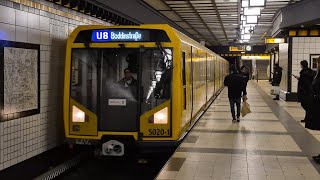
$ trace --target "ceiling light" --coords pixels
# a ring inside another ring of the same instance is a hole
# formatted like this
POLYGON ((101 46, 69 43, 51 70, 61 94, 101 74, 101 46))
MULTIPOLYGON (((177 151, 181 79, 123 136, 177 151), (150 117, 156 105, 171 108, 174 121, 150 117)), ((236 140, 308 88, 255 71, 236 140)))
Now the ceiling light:
POLYGON ((244 15, 249 16, 259 16, 261 13, 261 8, 244 8, 244 15))
POLYGON ((246 19, 246 23, 249 24, 257 24, 258 22, 258 17, 256 16, 247 16, 246 19))
POLYGON ((251 40, 243 40, 243 42, 249 42, 251 40))
POLYGON ((244 30, 244 34, 249 34, 250 32, 249 33, 250 27, 245 27, 244 30))
POLYGON ((266 4, 266 0, 249 0, 249 7, 264 7, 266 4))
POLYGON ((243 36, 242 34, 243 38, 241 39, 246 40, 250 40, 251 36, 251 34, 244 34, 243 36))
POLYGON ((246 21, 246 16, 242 15, 241 14, 241 19, 240 17, 241 21, 246 21))
POLYGON ((247 0, 242 0, 242 6, 240 7, 249 7, 249 1, 247 0))

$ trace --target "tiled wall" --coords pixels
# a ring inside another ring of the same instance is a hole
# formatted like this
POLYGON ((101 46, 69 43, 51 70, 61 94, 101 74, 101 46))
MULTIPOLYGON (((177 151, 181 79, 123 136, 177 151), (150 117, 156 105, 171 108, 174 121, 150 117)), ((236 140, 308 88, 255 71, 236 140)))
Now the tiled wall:
MULTIPOLYGON (((300 69, 301 71, 300 65, 300 61, 304 60, 308 60, 306 61, 310 62, 310 54, 320 54, 320 37, 293 37, 292 44, 292 74, 299 75, 300 69)), ((294 78, 292 78, 292 92, 297 92, 297 80, 294 78)))
POLYGON ((40 54, 40 108, 40 114, 4 122, 0 122, 0 170, 4 169, 38 154, 48 150, 58 145, 63 138, 62 101, 64 64, 66 39, 70 33, 76 26, 86 24, 100 24, 111 25, 103 21, 68 9, 43 0, 34 0, 34 2, 27 0, 0 0, 0 40, 4 40, 29 43, 40 44, 41 53, 40 54))

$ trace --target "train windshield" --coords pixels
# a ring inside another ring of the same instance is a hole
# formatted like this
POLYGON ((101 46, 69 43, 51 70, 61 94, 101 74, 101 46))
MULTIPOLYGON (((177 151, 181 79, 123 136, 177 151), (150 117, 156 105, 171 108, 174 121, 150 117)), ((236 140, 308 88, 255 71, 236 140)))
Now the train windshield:
POLYGON ((172 50, 160 47, 158 48, 147 48, 142 50, 138 48, 90 49, 72 49, 72 56, 71 97, 86 108, 98 115, 100 130, 125 131, 137 131, 137 121, 142 114, 163 103, 171 97, 172 50))

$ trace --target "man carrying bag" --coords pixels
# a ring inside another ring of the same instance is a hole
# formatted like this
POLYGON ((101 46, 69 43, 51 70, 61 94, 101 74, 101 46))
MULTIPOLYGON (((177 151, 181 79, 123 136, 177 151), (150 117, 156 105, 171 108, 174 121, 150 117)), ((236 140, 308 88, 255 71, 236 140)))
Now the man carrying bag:
POLYGON ((230 105, 231 112, 233 120, 232 118, 232 121, 233 123, 238 122, 240 122, 240 110, 242 93, 244 92, 245 84, 245 82, 243 76, 240 74, 239 73, 235 65, 231 65, 231 73, 227 76, 225 77, 224 81, 224 85, 228 87, 228 94, 230 105), (235 113, 235 105, 236 103, 237 111, 237 116, 235 113))

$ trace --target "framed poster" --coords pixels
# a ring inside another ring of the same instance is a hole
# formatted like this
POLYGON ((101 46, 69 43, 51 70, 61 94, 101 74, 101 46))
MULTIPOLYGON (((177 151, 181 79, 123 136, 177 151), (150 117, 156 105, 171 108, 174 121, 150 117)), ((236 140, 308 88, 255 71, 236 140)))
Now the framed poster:
POLYGON ((0 121, 6 121, 10 120, 24 117, 29 116, 40 113, 40 49, 40 45, 34 44, 6 41, 0 40, 0 83, 1 81, 0 96, 1 99, 0 104, 0 108, 1 112, 0 121))
POLYGON ((320 54, 310 54, 310 56, 309 67, 313 70, 317 71, 317 59, 319 58, 320 54))

